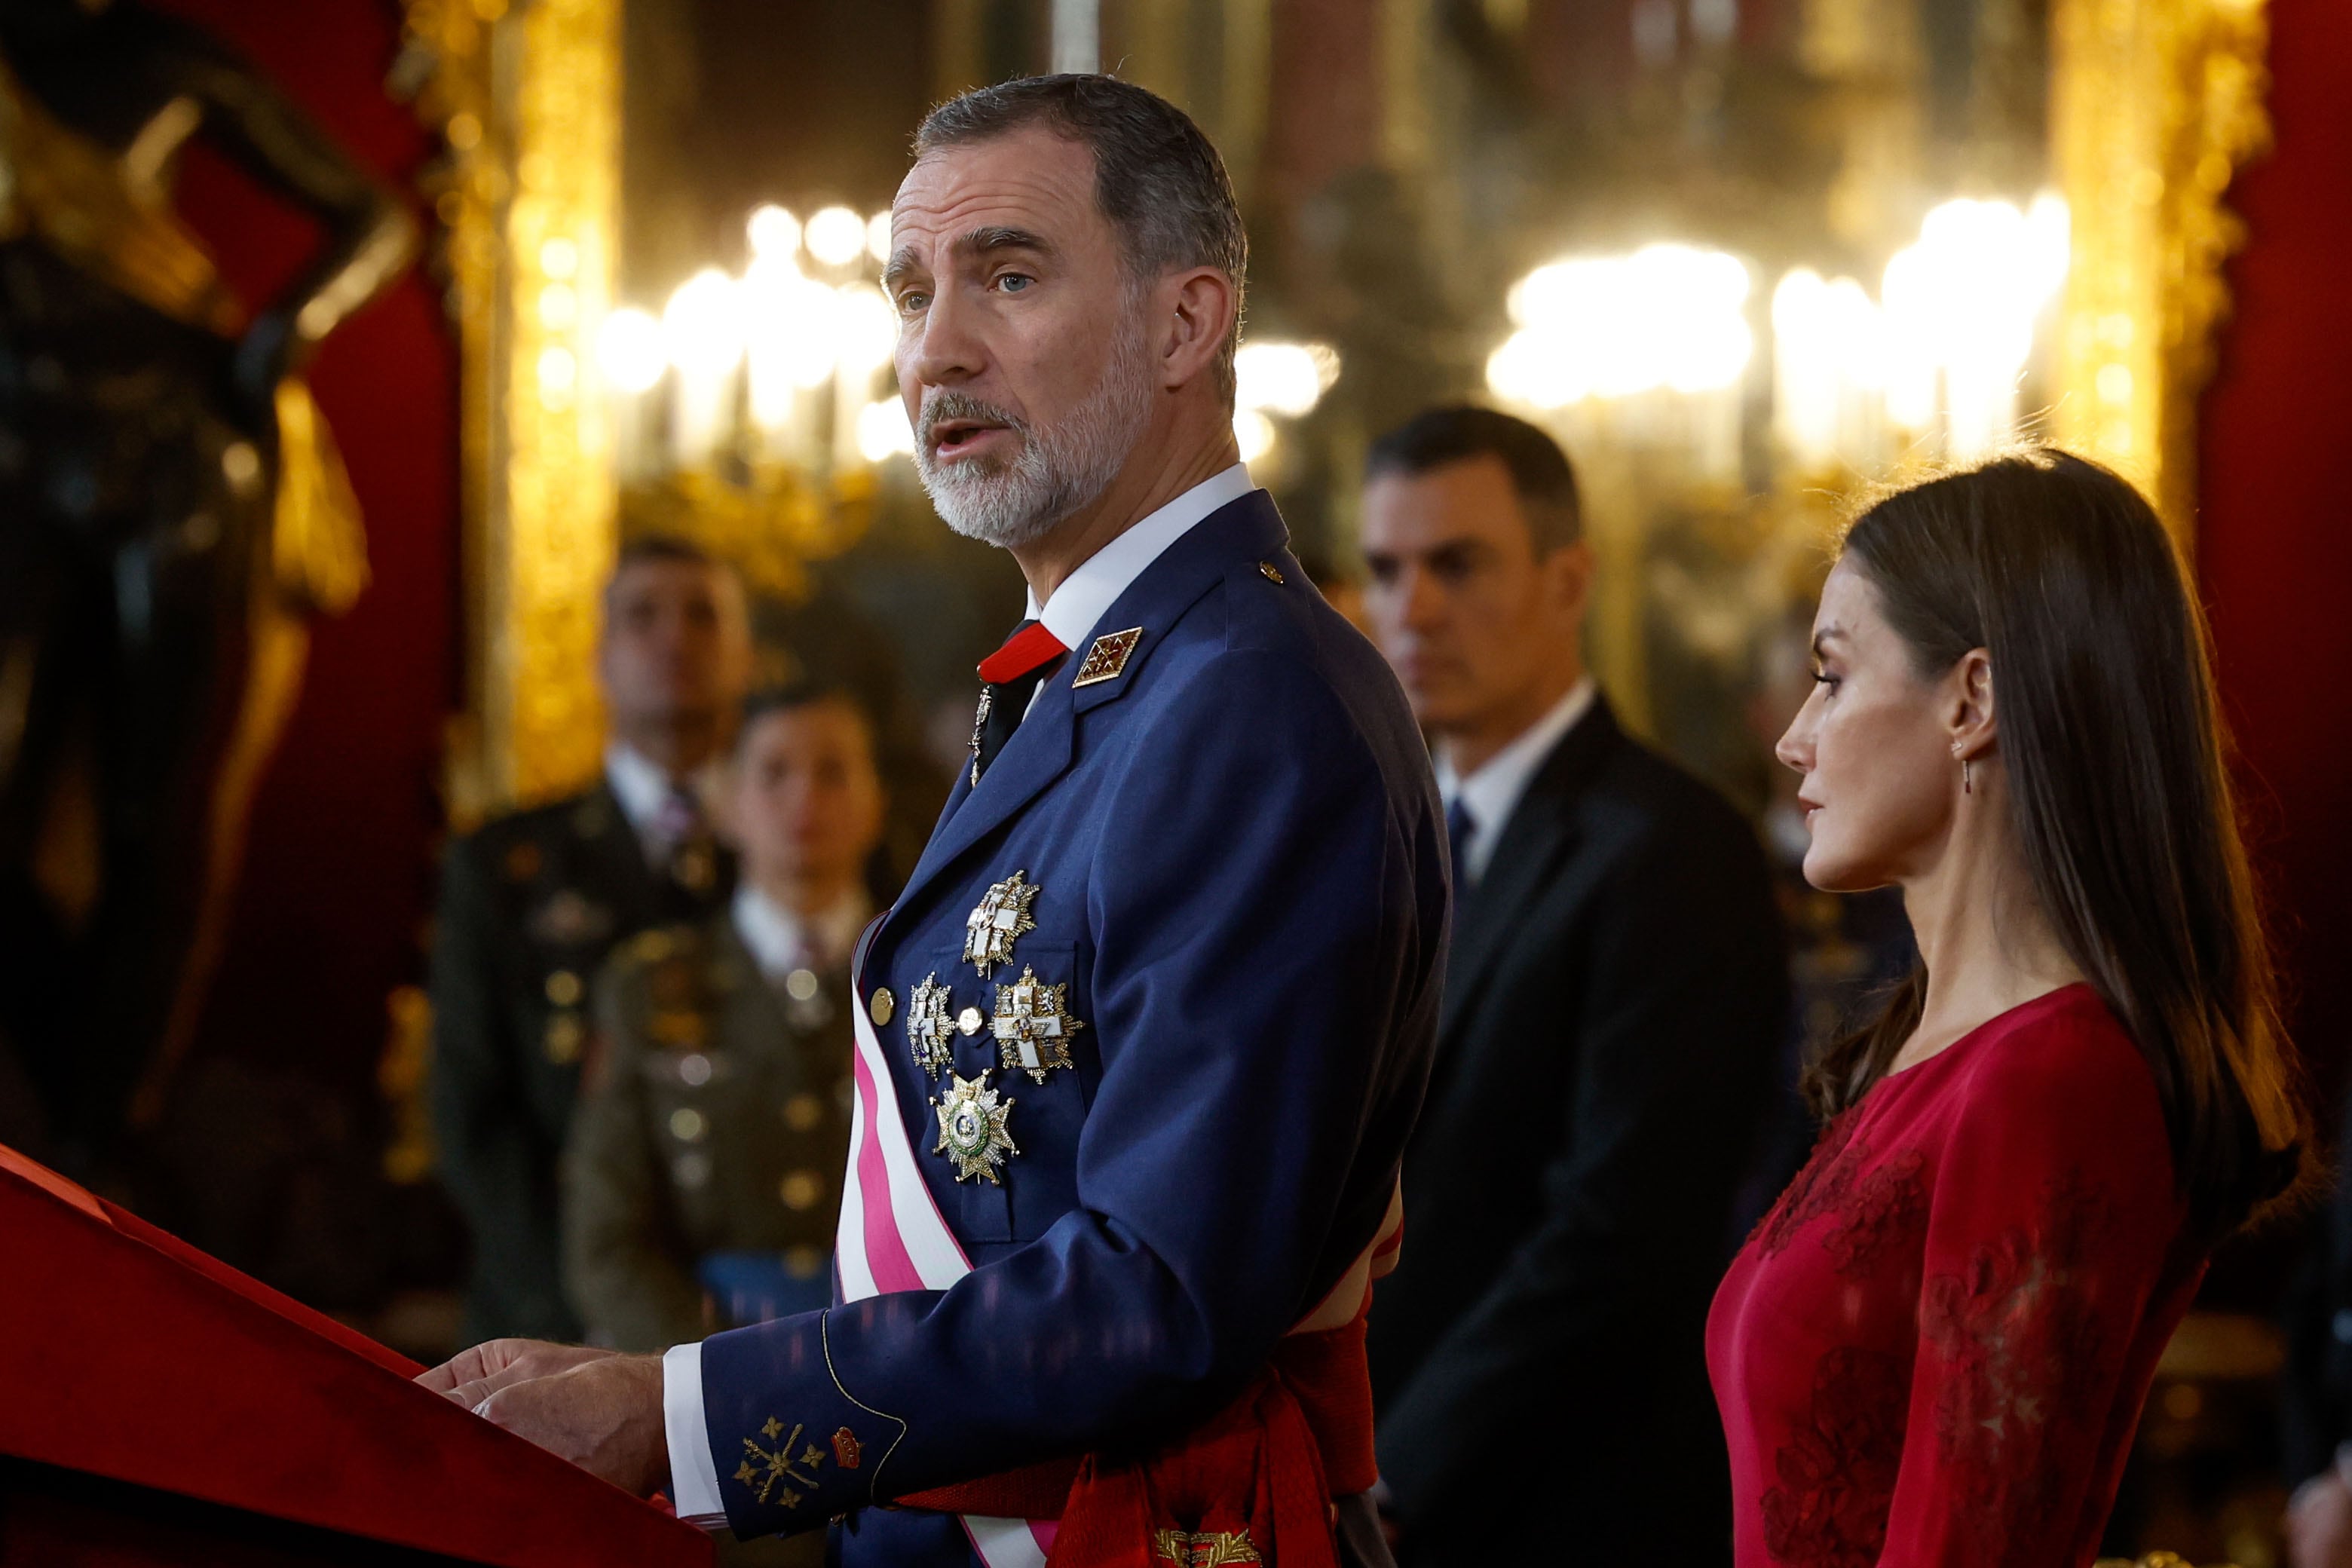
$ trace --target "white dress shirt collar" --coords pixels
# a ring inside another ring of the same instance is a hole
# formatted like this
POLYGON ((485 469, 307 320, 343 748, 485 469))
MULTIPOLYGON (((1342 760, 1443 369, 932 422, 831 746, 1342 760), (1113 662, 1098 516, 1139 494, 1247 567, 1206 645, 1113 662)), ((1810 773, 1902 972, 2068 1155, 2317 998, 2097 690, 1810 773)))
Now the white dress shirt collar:
MULTIPOLYGON (((607 744, 604 756, 605 779, 623 814, 642 841, 655 837, 658 814, 674 785, 670 775, 657 764, 618 740, 607 744)), ((684 780, 708 817, 714 801, 719 763, 714 759, 684 780)))
POLYGON ((776 903, 747 880, 738 884, 730 910, 733 927, 762 973, 771 982, 779 982, 797 968, 832 969, 845 963, 871 911, 863 891, 854 889, 831 908, 807 920, 776 903))
POLYGON ((1077 566, 1041 607, 1032 591, 1028 600, 1026 617, 1040 621, 1066 648, 1084 649, 1104 615, 1133 582, 1176 541, 1213 512, 1250 493, 1255 488, 1244 464, 1236 464, 1184 492, 1126 530, 1077 566))
POLYGON ((1470 815, 1472 827, 1464 856, 1465 879, 1474 882, 1483 876, 1500 837, 1533 775, 1571 729, 1591 710, 1598 692, 1590 676, 1582 678, 1546 713, 1466 777, 1457 774, 1444 747, 1439 747, 1434 767, 1442 799, 1450 809, 1458 799, 1470 815))

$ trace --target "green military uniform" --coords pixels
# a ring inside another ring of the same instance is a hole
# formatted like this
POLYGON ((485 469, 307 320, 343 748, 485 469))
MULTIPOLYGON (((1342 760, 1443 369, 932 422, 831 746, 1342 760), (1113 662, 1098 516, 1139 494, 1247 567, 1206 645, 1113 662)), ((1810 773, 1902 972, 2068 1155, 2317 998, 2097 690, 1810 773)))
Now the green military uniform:
POLYGON ((562 1293, 559 1261, 558 1169, 588 1035, 589 984, 614 945, 652 926, 698 919, 725 905, 732 868, 702 836, 656 865, 607 783, 574 797, 499 818, 447 848, 430 976, 435 1021, 434 1115, 443 1181, 472 1227, 475 1254, 463 1331, 467 1343, 506 1334, 576 1341, 580 1321, 562 1293))
POLYGON ((848 1142, 852 1042, 847 966, 794 970, 774 981, 764 975, 728 915, 700 924, 646 932, 620 946, 596 985, 597 1058, 580 1103, 566 1163, 564 1226, 566 1278, 593 1341, 630 1351, 656 1351, 747 1321, 830 1302, 832 1254, 848 1142), (734 1255, 772 1267, 782 1304, 732 1303, 707 1277, 712 1255, 734 1255))

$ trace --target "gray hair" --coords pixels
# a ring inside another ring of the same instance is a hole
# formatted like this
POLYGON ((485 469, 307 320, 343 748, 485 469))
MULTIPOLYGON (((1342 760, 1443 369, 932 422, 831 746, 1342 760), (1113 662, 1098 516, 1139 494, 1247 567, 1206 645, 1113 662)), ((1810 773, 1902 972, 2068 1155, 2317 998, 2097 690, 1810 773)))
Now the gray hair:
POLYGON ((1248 245, 1223 159, 1199 126, 1173 104, 1140 87, 1101 74, 1060 74, 1016 79, 968 92, 933 108, 916 133, 913 151, 918 160, 941 148, 988 141, 1038 124, 1088 149, 1096 160, 1096 205, 1119 237, 1131 275, 1139 282, 1152 282, 1171 270, 1206 266, 1228 275, 1235 290, 1235 318, 1215 362, 1215 384, 1231 405, 1248 245))

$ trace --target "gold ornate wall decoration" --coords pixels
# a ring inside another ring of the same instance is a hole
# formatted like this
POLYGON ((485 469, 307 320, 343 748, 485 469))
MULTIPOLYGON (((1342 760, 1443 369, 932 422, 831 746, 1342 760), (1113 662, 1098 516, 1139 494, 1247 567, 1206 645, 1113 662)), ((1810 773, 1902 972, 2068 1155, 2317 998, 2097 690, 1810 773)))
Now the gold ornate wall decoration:
POLYGON ((617 496, 607 408, 593 384, 591 330, 611 307, 619 216, 620 0, 408 0, 409 39, 434 65, 418 94, 420 110, 442 131, 451 155, 433 183, 460 340, 467 641, 466 709, 452 742, 448 780, 451 816, 461 826, 507 805, 563 794, 594 773, 602 749, 602 709, 592 673, 600 591, 615 552, 617 496))
POLYGON ((2195 438, 2198 397, 2214 365, 2214 331, 2229 308, 2223 265, 2244 234, 2223 197, 2239 165, 2268 146, 2263 0, 2059 0, 2053 8, 2053 153, 2072 212, 2073 251, 2058 366, 2055 429, 2059 441, 2111 463, 2147 487, 2178 540, 2191 540, 2196 505, 2195 438))

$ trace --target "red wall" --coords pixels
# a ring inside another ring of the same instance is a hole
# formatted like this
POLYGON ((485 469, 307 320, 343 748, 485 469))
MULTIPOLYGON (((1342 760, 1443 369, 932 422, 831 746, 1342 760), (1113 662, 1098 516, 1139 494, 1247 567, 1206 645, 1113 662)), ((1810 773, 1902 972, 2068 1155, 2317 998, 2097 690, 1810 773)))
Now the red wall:
MULTIPOLYGON (((2201 429, 2200 563, 2212 622, 2223 698, 2241 746, 2293 999, 2292 1019, 2318 1079, 2331 1090, 2344 1080, 2352 1021, 2352 516, 2347 516, 2345 459, 2352 445, 2352 8, 2339 0, 2272 0, 2274 152, 2244 172, 2231 198, 2249 226, 2249 243, 2231 268, 2237 313, 2221 336, 2220 370, 2205 399, 2201 429)), ((2332 1100, 2322 1118, 2333 1129, 2332 1100)))
MULTIPOLYGON (((299 708, 257 799, 246 874, 225 959, 195 1051, 299 1068, 363 1096, 385 1034, 385 993, 419 973, 418 937, 431 891, 442 725, 455 689, 458 542, 455 351, 437 286, 420 268, 328 341, 310 374, 313 386, 341 447, 365 516, 373 582, 352 613, 316 623, 309 673, 299 708)), ((254 60, 353 154, 404 193, 435 147, 408 106, 388 99, 383 83, 400 44, 397 0, 160 0, 166 7, 207 26, 254 60)), ((316 229, 213 156, 194 156, 181 187, 180 203, 247 303, 264 297, 310 253, 316 229)))

